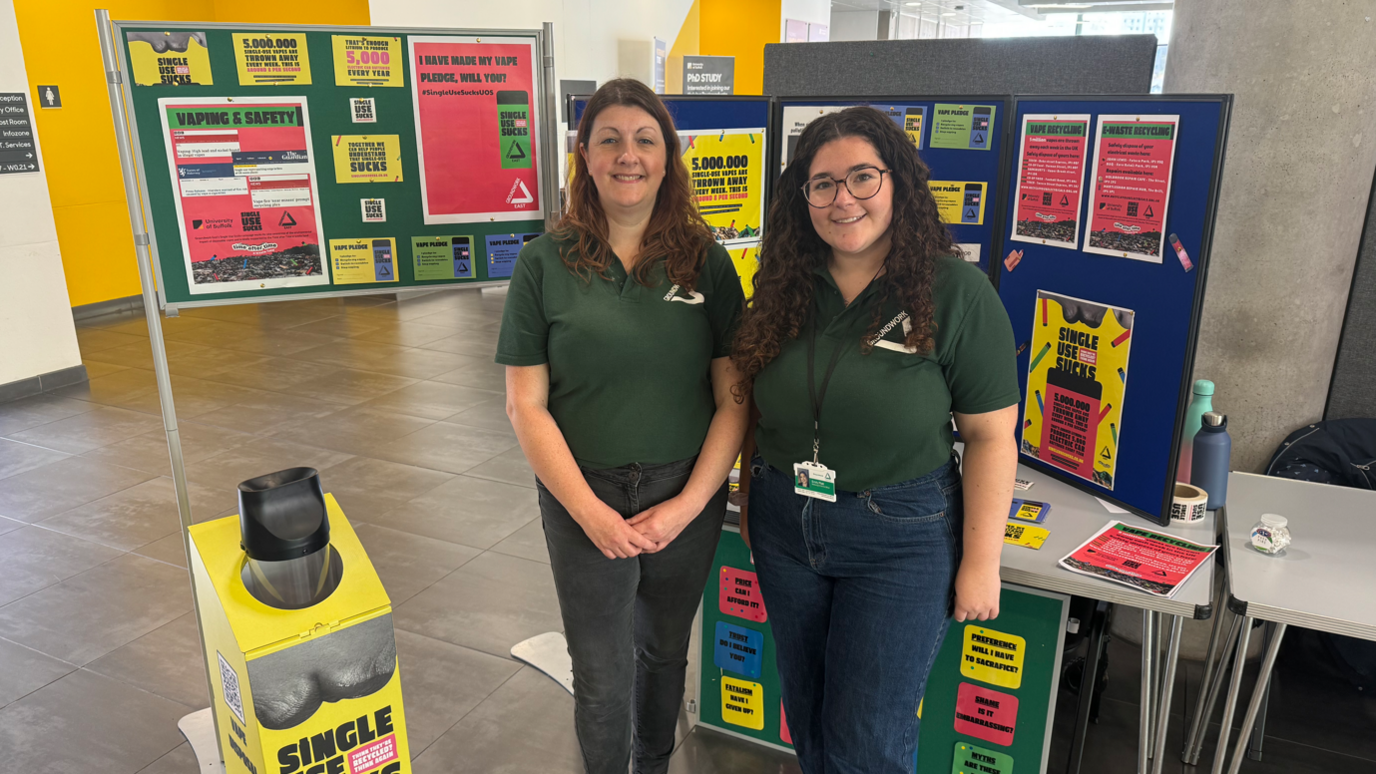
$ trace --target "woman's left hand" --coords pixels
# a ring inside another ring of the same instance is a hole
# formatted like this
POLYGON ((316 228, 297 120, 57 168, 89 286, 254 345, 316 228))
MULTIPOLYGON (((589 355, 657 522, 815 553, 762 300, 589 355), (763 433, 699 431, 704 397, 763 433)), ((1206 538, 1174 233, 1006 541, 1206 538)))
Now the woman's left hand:
POLYGON ((963 561, 958 571, 955 583, 954 621, 959 622, 970 620, 992 620, 998 616, 1001 587, 998 563, 978 563, 963 561))
POLYGON ((640 532, 643 536, 656 543, 656 551, 662 550, 679 535, 682 531, 702 510, 684 501, 682 497, 675 497, 643 511, 627 521, 628 525, 640 532))

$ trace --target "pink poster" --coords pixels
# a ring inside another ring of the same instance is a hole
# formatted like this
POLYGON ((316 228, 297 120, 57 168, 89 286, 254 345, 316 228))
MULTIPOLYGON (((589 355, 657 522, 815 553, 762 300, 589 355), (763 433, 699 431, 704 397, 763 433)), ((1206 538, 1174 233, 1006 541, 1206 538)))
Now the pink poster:
POLYGON ((1018 700, 1015 696, 968 683, 961 683, 958 689, 954 729, 959 733, 1003 746, 1010 746, 1013 742, 1017 720, 1018 700))
POLYGON ((1091 179, 1090 225, 1083 252, 1161 263, 1163 259, 1165 224, 1179 121, 1179 115, 1101 115, 1098 120, 1095 158, 1091 179))
POLYGON ((735 568, 722 566, 719 593, 719 612, 755 622, 763 622, 767 620, 767 615, 760 592, 756 573, 735 568))
POLYGON ((1023 120, 1022 145, 1019 153, 1015 219, 1011 239, 1071 249, 1077 247, 1080 230, 1080 215, 1090 115, 1024 115, 1023 120))

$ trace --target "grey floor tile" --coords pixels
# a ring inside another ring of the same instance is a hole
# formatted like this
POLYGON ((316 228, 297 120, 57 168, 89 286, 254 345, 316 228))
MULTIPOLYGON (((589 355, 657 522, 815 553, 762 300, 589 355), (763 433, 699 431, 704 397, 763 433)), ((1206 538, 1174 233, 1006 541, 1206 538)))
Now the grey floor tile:
POLYGON ((414 347, 451 336, 456 332, 451 327, 431 325, 413 321, 397 322, 386 321, 381 318, 375 318, 369 323, 374 326, 372 330, 354 336, 363 340, 406 347, 414 347))
POLYGON ((378 372, 418 379, 430 379, 438 375, 472 364, 472 360, 469 356, 422 349, 406 349, 374 360, 361 367, 378 372))
POLYGON ((133 554, 125 554, 0 608, 0 636, 68 662, 83 665, 159 627, 191 610, 190 586, 185 570, 133 554))
MULTIPOLYGON (((134 468, 158 475, 172 475, 166 430, 160 429, 87 452, 81 456, 134 468)), ((190 421, 180 421, 178 425, 178 434, 184 463, 189 464, 236 447, 252 440, 254 435, 190 421)))
POLYGON ((208 676, 194 611, 184 615, 114 650, 87 664, 86 669, 133 686, 194 709, 209 707, 208 676))
MULTIPOLYGON (((238 403, 256 396, 257 390, 236 385, 179 375, 172 375, 173 401, 178 418, 191 418, 238 403)), ((141 394, 120 402, 116 405, 135 411, 162 416, 161 400, 158 391, 141 394)))
POLYGON ((349 405, 356 405, 415 383, 414 379, 349 368, 342 368, 328 375, 284 387, 282 391, 293 395, 349 405))
POLYGON ((226 349, 203 347, 199 351, 185 352, 168 351, 169 371, 173 376, 207 378, 240 365, 248 358, 245 353, 226 349))
POLYGON ((537 517, 533 520, 493 546, 490 550, 499 553, 545 563, 550 561, 541 518, 537 517))
POLYGON ((0 749, 5 751, 5 770, 16 772, 136 772, 184 742, 175 723, 188 712, 188 708, 123 683, 85 670, 78 670, 0 710, 0 749))
POLYGON ((534 489, 536 485, 536 477, 519 445, 465 472, 470 477, 487 479, 534 489))
MULTIPOLYGON (((497 340, 497 335, 475 330, 467 330, 447 338, 420 345, 421 348, 469 356, 484 361, 489 361, 495 356, 497 340)), ((421 322, 442 324, 443 318, 438 317, 434 318, 422 318, 421 322)))
POLYGON ((318 419, 307 421, 274 436, 350 454, 368 454, 374 448, 429 426, 433 420, 366 406, 355 406, 318 419))
POLYGON ((153 478, 155 474, 82 457, 70 457, 8 478, 0 488, 0 515, 27 522, 33 523, 121 491, 153 478))
POLYGON ((486 360, 480 362, 471 364, 431 377, 433 380, 477 388, 505 394, 505 366, 486 360))
POLYGON ((85 355, 122 346, 138 343, 139 336, 104 329, 86 328, 77 328, 77 338, 81 352, 85 355))
POLYGON ((287 334, 280 330, 268 330, 262 335, 245 338, 225 343, 225 348, 248 356, 267 356, 283 358, 290 358, 298 352, 340 340, 335 337, 322 334, 303 333, 287 334))
MULTIPOLYGON (((174 483, 170 477, 157 477, 110 495, 47 518, 39 523, 42 528, 91 541, 122 551, 132 551, 168 536, 179 534, 181 525, 174 483)), ((202 513, 223 500, 216 493, 195 484, 188 484, 188 493, 193 515, 202 513)))
POLYGON ((292 385, 326 376, 340 370, 336 367, 279 357, 245 356, 244 361, 236 366, 219 372, 213 376, 212 381, 266 391, 281 392, 292 385))
POLYGON ((343 404, 293 396, 274 392, 262 392, 237 404, 196 417, 198 423, 213 425, 242 432, 270 435, 283 431, 304 422, 334 413, 345 408, 343 404))
POLYGON ((288 333, 292 335, 303 333, 325 335, 337 338, 356 338, 377 330, 382 323, 371 321, 365 317, 342 314, 322 318, 306 323, 296 325, 288 328, 288 333))
MULTIPOLYGON (((444 420, 452 423, 505 432, 515 432, 506 411, 506 397, 502 395, 495 395, 487 400, 450 416, 444 420)), ((472 389, 458 387, 454 387, 462 389, 472 389)))
MULTIPOLYGON (((150 340, 145 337, 138 337, 131 343, 109 349, 105 349, 85 355, 87 359, 133 368, 152 370, 154 366, 150 340)), ((166 354, 171 358, 183 355, 192 355, 211 351, 209 347, 197 344, 169 340, 164 342, 166 354)))
POLYGON ((39 394, 16 401, 0 404, 0 436, 28 429, 96 409, 97 405, 88 402, 59 397, 49 394, 39 394))
POLYGON ((77 667, 7 640, 0 639, 0 707, 7 705, 74 671, 77 667))
POLYGON ((0 438, 0 479, 4 479, 48 465, 71 456, 66 453, 26 443, 0 438))
MULTIPOLYGON (((364 405, 380 409, 436 420, 440 420, 460 414, 466 414, 469 409, 485 405, 494 400, 505 400, 498 395, 489 391, 432 381, 422 381, 370 400, 364 405)), ((488 428, 509 431, 509 423, 506 427, 488 428)), ((473 421, 459 423, 474 425, 473 421)))
POLYGON ((440 422, 372 450, 372 456, 397 462, 453 473, 462 473, 518 445, 514 435, 440 422))
POLYGON ((502 657, 509 657, 511 646, 537 634, 562 630, 562 622, 549 565, 488 552, 474 559, 396 608, 395 623, 400 628, 502 657))
MULTIPOLYGON (((186 569, 186 554, 182 535, 179 531, 158 540, 136 549, 134 553, 186 569)), ((196 519, 198 523, 207 519, 196 519)), ((193 511, 193 517, 199 515, 193 511)))
POLYGON ((244 444, 187 466, 188 480, 230 495, 237 501, 237 485, 244 480, 293 467, 313 467, 318 470, 346 461, 350 455, 281 439, 258 437, 244 444))
POLYGON ((87 379, 93 379, 129 369, 125 366, 121 366, 88 359, 83 359, 82 364, 86 367, 87 379))
POLYGON ((41 590, 117 557, 120 551, 86 540, 76 539, 37 527, 29 526, 0 535, 0 606, 41 590))
POLYGON ((372 518, 373 523, 415 534, 483 549, 489 548, 539 517, 539 505, 536 491, 503 483, 460 476, 392 510, 372 518))
MULTIPOLYGON (((96 448, 121 441, 162 427, 162 417, 107 405, 97 409, 9 435, 12 440, 37 445, 71 454, 80 454, 96 448)), ((121 375, 117 374, 107 378, 115 378, 121 375)))
POLYGON ((374 517, 403 504, 453 479, 453 474, 360 456, 321 470, 321 480, 324 491, 334 495, 345 514, 355 521, 371 521, 374 517))
POLYGON ((137 772, 137 774, 190 774, 198 771, 198 761, 194 752, 189 743, 184 743, 164 755, 137 772))
POLYGON ((105 405, 113 405, 118 401, 123 401, 151 391, 156 391, 156 379, 153 371, 136 368, 125 368, 116 372, 92 378, 88 381, 71 385, 54 390, 50 394, 62 397, 86 401, 105 405))
POLYGON ((396 643, 399 661, 401 665, 409 745, 413 759, 522 668, 519 663, 402 630, 396 630, 396 643))
POLYGON ((0 517, 0 536, 16 530, 23 528, 28 525, 24 522, 3 517, 0 517))
POLYGON ((394 607, 406 601, 480 554, 479 549, 438 540, 371 524, 358 524, 355 529, 394 607))
POLYGON ((459 774, 487 774, 497 772, 505 774, 581 774, 584 770, 580 751, 573 726, 573 699, 562 687, 538 671, 526 666, 441 737, 414 761, 416 774, 439 774, 444 771, 459 774))
MULTIPOLYGON (((167 332, 164 336, 166 340, 237 350, 249 342, 266 338, 267 334, 257 326, 211 319, 203 325, 188 329, 167 332)), ((234 307, 221 307, 221 309, 229 309, 234 307)))
POLYGON ((795 774, 801 771, 795 755, 768 748, 714 731, 705 727, 696 727, 683 741, 670 760, 669 774, 795 774))
POLYGON ((366 369, 368 364, 383 361, 389 357, 404 352, 407 348, 394 345, 350 339, 340 339, 330 343, 310 348, 295 354, 293 359, 344 368, 366 369))

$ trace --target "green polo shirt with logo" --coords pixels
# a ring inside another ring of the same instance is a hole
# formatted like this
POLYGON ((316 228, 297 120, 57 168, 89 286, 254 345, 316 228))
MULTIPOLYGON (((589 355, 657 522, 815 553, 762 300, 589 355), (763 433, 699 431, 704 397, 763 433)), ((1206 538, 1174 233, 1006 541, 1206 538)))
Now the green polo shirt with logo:
MULTIPOLYGON (((824 395, 820 420, 820 462, 837 473, 837 489, 862 491, 910 480, 935 470, 950 458, 952 446, 951 413, 980 414, 1016 405, 1020 400, 1012 328, 1005 310, 987 277, 975 266, 954 257, 942 257, 937 264, 933 294, 935 313, 934 348, 925 356, 905 350, 904 343, 910 324, 896 301, 890 301, 881 316, 880 336, 869 354, 861 354, 860 337, 869 327, 878 291, 873 282, 847 306, 826 267, 816 270, 817 319, 821 323, 814 360, 815 386, 819 389, 835 346, 845 346, 824 395)), ((806 379, 809 329, 784 344, 779 355, 757 375, 753 395, 761 416, 756 433, 757 450, 773 468, 791 472, 792 464, 813 459, 813 410, 806 379)))
POLYGON ((546 234, 522 247, 511 279, 496 354, 498 364, 521 366, 550 364, 549 408, 579 465, 594 469, 673 462, 698 454, 716 409, 710 376, 710 360, 728 356, 744 299, 741 283, 727 251, 715 242, 708 250, 693 292, 670 283, 661 265, 652 270, 649 288, 630 278, 619 261, 613 261, 605 279, 593 273, 590 280, 571 273, 559 256, 560 241, 546 234))

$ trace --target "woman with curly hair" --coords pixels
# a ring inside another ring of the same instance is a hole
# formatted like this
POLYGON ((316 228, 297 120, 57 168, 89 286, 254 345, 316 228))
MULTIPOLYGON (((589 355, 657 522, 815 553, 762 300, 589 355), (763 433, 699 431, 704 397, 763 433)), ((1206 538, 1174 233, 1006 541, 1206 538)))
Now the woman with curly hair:
POLYGON ((612 80, 593 94, 579 123, 568 210, 555 230, 528 243, 518 255, 505 306, 496 359, 506 365, 507 413, 537 480, 542 520, 573 668, 576 729, 587 773, 626 774, 633 754, 635 774, 659 774, 667 770, 682 700, 692 622, 712 564, 725 512, 726 479, 740 449, 748 412, 731 394, 738 380, 729 353, 744 294, 732 262, 697 212, 674 124, 663 103, 647 86, 632 80, 612 80))
POLYGON ((819 117, 803 130, 793 159, 779 181, 767 224, 751 307, 744 313, 732 357, 742 378, 737 395, 753 394, 757 425, 745 441, 752 474, 740 529, 751 547, 775 639, 787 721, 804 773, 911 773, 918 737, 916 710, 949 622, 996 618, 1000 595, 999 561, 1016 468, 1015 428, 1019 396, 1011 324, 985 274, 960 258, 928 188, 929 172, 903 131, 875 109, 858 107, 819 117), (963 479, 953 451, 952 416, 965 444, 963 479))

